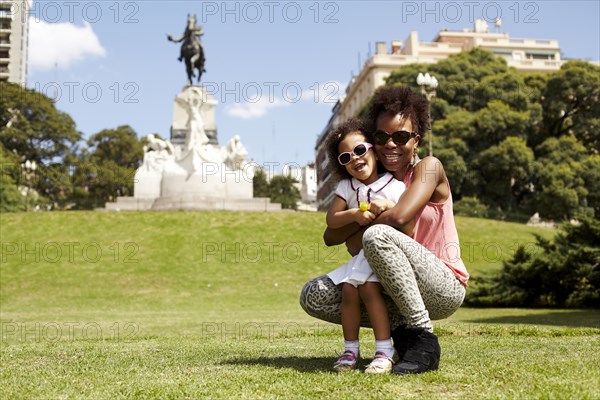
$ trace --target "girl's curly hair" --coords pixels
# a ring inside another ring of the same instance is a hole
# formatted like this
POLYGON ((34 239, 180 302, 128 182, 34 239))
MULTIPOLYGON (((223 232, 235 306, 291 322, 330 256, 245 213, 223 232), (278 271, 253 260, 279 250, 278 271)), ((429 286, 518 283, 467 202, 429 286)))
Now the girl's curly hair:
POLYGON ((429 128, 428 107, 428 102, 425 97, 414 93, 409 87, 393 86, 391 87, 383 87, 377 90, 373 96, 367 112, 367 131, 370 135, 369 140, 372 141, 372 135, 376 129, 378 118, 383 114, 400 114, 411 121, 413 129, 416 132, 423 138, 425 133, 429 128))
POLYGON ((351 179, 352 177, 348 172, 344 166, 339 164, 338 159, 339 153, 339 145, 344 138, 350 134, 357 132, 365 136, 365 139, 370 142, 364 122, 355 118, 350 118, 345 122, 328 132, 325 147, 326 145, 327 152, 333 175, 339 179, 351 179))

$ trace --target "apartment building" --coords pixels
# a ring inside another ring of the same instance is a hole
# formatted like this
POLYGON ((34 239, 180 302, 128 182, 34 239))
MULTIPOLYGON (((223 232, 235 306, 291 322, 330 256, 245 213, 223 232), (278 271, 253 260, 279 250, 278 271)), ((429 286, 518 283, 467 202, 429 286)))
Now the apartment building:
POLYGON ((0 0, 0 81, 6 81, 19 84, 25 86, 27 78, 27 64, 28 36, 29 18, 28 11, 32 3, 32 0, 16 0, 10 1, 0 0))

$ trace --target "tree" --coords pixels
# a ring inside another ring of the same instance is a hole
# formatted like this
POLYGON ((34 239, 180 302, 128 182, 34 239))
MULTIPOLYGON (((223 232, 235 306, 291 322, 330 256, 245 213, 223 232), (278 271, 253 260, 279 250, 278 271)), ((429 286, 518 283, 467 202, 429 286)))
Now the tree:
POLYGON ((56 109, 54 101, 42 94, 15 84, 0 82, 0 142, 9 153, 14 154, 18 166, 27 160, 35 162, 38 167, 32 185, 33 190, 55 202, 64 202, 69 195, 71 187, 67 169, 64 165, 65 159, 74 154, 82 135, 76 131, 74 122, 69 115, 56 109))
POLYGON ((509 106, 514 110, 519 111, 527 111, 529 106, 529 99, 522 76, 511 71, 485 77, 474 90, 472 104, 473 108, 478 109, 486 107, 490 101, 498 100, 509 106))
POLYGON ((297 203, 301 198, 299 190, 295 185, 296 181, 291 176, 276 175, 268 182, 265 172, 261 169, 256 169, 253 180, 253 197, 268 197, 274 203, 280 203, 282 208, 293 209, 297 209, 297 203))
POLYGON ((0 212, 7 212, 24 211, 26 207, 25 198, 19 191, 17 184, 14 179, 20 173, 18 160, 15 155, 5 150, 4 146, 0 142, 0 169, 2 167, 0 179, 0 212))
POLYGON ((456 199, 460 199, 462 186, 467 174, 467 167, 463 158, 457 152, 454 148, 448 147, 450 148, 443 148, 435 151, 435 155, 442 163, 452 190, 453 195, 456 199))
POLYGON ((81 139, 80 133, 76 131, 74 122, 69 115, 56 109, 53 100, 42 94, 15 84, 0 81, 0 141, 8 151, 14 152, 22 161, 27 160, 34 161, 41 167, 63 158, 71 152, 72 147, 81 139))
POLYGON ((270 197, 269 189, 269 185, 264 170, 260 169, 256 169, 253 180, 253 197, 270 197))
POLYGON ((298 182, 290 176, 280 175, 275 175, 269 182, 265 173, 266 172, 259 168, 254 174, 254 178, 252 181, 252 186, 254 193, 254 197, 269 197, 273 203, 280 203, 282 208, 290 208, 294 210, 298 208, 297 204, 300 199, 300 192, 295 185, 298 182))
POLYGON ((498 144, 510 136, 517 136, 522 138, 526 138, 530 120, 528 112, 520 111, 516 111, 502 102, 497 100, 493 100, 484 107, 475 113, 473 119, 475 127, 476 136, 466 141, 471 151, 475 154, 490 147, 498 144))
MULTIPOLYGON (((433 130, 436 142, 441 138, 448 140, 455 138, 461 139, 464 144, 474 142, 479 139, 477 130, 475 124, 475 115, 472 113, 462 109, 448 115, 445 119, 434 121, 432 130, 433 130)), ((457 154, 461 154, 461 150, 457 150, 457 154)))
POLYGON ((434 64, 410 64, 392 72, 386 81, 386 85, 395 85, 410 86, 415 92, 419 91, 416 79, 419 72, 427 71, 437 77, 438 81, 443 82, 437 90, 437 97, 444 100, 450 105, 472 111, 476 111, 481 106, 486 105, 475 99, 475 91, 486 77, 491 76, 509 71, 506 61, 497 57, 491 52, 477 48, 470 51, 458 53, 434 64))
POLYGON ((86 188, 85 193, 80 191, 78 195, 84 195, 87 191, 88 204, 100 205, 107 201, 111 201, 118 196, 132 195, 135 171, 140 166, 143 154, 142 143, 138 140, 136 132, 130 127, 126 125, 113 129, 106 129, 91 136, 88 142, 89 149, 74 173, 78 182, 84 183, 86 188))
POLYGON ((534 156, 533 151, 527 147, 524 139, 517 137, 508 137, 499 144, 495 145, 480 153, 476 160, 482 179, 480 186, 480 196, 486 203, 500 207, 504 211, 511 211, 522 200, 524 196, 531 192, 531 178, 534 156))
POLYGON ((287 176, 278 175, 273 177, 269 183, 269 190, 271 201, 275 203, 281 203, 282 207, 297 210, 297 203, 300 199, 300 191, 293 185, 297 182, 291 177, 287 176))
POLYGON ((97 164, 95 163, 90 164, 91 168, 90 173, 92 178, 89 190, 89 197, 94 200, 95 205, 102 205, 107 201, 114 201, 119 196, 133 196, 133 186, 135 173, 135 169, 123 167, 111 160, 107 160, 97 164))
POLYGON ((558 164, 573 161, 583 161, 587 156, 586 149, 574 136, 563 136, 559 138, 548 138, 543 143, 536 147, 535 152, 538 159, 539 160, 549 164, 558 164))
MULTIPOLYGON (((571 218, 580 213, 588 213, 586 201, 589 192, 586 186, 586 176, 581 162, 588 158, 585 151, 585 147, 573 137, 566 136, 559 138, 549 138, 535 149, 538 155, 533 182, 536 189, 536 201, 540 215, 546 218, 563 220, 571 218)), ((587 174, 588 180, 591 175, 587 174)))
MULTIPOLYGON (((499 143, 509 136, 515 136, 526 137, 529 126, 529 112, 516 111, 500 101, 493 100, 483 108, 474 113, 464 110, 459 110, 448 115, 445 119, 434 122, 433 130, 436 139, 443 137, 449 140, 455 138, 462 139, 461 147, 466 145, 469 151, 465 154, 462 150, 457 148, 457 153, 461 155, 468 161, 474 159, 477 153, 499 143)), ((450 144, 450 142, 442 142, 450 144)))
POLYGON ((87 143, 90 149, 91 158, 91 162, 102 163, 110 160, 120 167, 137 169, 141 163, 143 154, 142 143, 138 140, 136 132, 128 125, 124 125, 114 129, 105 129, 98 133, 91 136, 87 143))
POLYGON ((542 105, 544 110, 543 114, 545 127, 549 136, 558 137, 565 134, 571 134, 578 138, 589 150, 597 154, 600 150, 600 67, 584 61, 575 60, 565 63, 558 72, 548 79, 543 95, 542 105))
POLYGON ((585 187, 588 191, 588 194, 585 200, 585 205, 594 210, 595 218, 600 219, 600 155, 595 154, 590 156, 581 163, 581 175, 585 183, 585 187))
POLYGON ((534 148, 542 142, 547 137, 543 125, 543 108, 541 103, 543 98, 542 94, 545 89, 549 75, 551 74, 543 73, 522 73, 523 77, 524 86, 522 90, 527 98, 528 102, 529 119, 528 146, 534 148))

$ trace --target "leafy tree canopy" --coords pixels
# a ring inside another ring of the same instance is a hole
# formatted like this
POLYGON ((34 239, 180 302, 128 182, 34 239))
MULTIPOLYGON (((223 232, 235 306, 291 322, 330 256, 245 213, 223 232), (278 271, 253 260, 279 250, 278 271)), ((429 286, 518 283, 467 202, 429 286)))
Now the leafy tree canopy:
POLYGON ((76 131, 74 122, 69 115, 56 109, 54 102, 46 96, 31 89, 24 88, 19 85, 0 81, 0 141, 8 151, 14 152, 20 159, 34 161, 39 165, 48 164, 62 158, 71 153, 71 149, 81 138, 80 133, 76 131))
POLYGON ((99 164, 111 161, 120 167, 131 168, 138 168, 141 164, 143 152, 141 141, 137 139, 137 134, 131 127, 124 125, 114 129, 105 129, 98 133, 91 136, 87 143, 90 149, 91 156, 90 160, 99 164))
POLYGON ((300 193, 298 189, 295 185, 296 181, 291 176, 276 175, 267 183, 266 175, 262 169, 257 169, 255 173, 253 181, 254 197, 269 197, 273 203, 280 203, 282 208, 291 209, 297 209, 297 203, 300 199, 300 193))

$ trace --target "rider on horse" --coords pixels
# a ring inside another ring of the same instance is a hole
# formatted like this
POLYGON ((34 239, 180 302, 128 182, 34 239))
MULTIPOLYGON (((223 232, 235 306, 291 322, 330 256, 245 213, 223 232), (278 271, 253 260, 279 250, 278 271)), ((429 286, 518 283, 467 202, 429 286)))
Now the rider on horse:
POLYGON ((196 25, 196 15, 192 16, 188 14, 188 19, 186 29, 182 36, 178 38, 174 38, 170 35, 167 35, 168 40, 174 42, 183 42, 181 47, 179 61, 185 60, 187 74, 188 76, 188 83, 192 85, 192 77, 195 77, 194 68, 198 69, 199 73, 198 78, 199 83, 202 73, 206 71, 204 67, 205 60, 204 53, 199 37, 203 35, 204 31, 202 27, 196 25))

